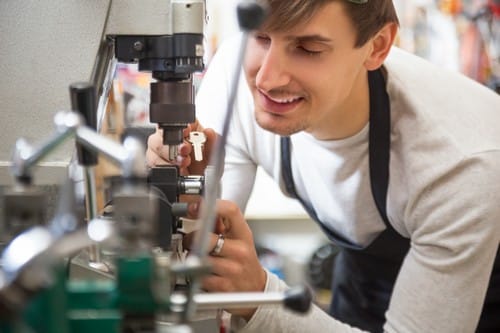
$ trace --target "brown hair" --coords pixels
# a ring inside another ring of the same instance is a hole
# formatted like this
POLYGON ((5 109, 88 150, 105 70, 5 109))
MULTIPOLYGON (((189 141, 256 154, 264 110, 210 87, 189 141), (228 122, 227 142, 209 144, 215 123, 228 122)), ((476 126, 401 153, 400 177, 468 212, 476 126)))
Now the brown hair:
POLYGON ((299 23, 306 22, 324 5, 333 1, 341 1, 344 5, 346 13, 350 18, 357 31, 357 39, 354 47, 361 47, 383 27, 387 23, 392 22, 399 24, 395 9, 392 0, 369 0, 363 4, 358 4, 345 0, 267 0, 269 11, 269 17, 264 24, 263 29, 271 31, 282 31, 293 27, 299 23))

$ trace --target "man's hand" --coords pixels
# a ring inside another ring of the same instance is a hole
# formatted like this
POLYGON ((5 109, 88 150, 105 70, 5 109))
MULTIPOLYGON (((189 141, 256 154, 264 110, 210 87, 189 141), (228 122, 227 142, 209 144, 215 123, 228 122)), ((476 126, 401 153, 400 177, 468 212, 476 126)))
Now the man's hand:
POLYGON ((150 136, 148 140, 146 156, 148 164, 151 167, 168 164, 175 164, 179 166, 181 175, 202 175, 209 161, 212 150, 214 146, 217 135, 212 129, 204 129, 197 119, 196 122, 188 125, 188 126, 183 132, 184 138, 188 138, 191 131, 199 131, 204 133, 206 137, 206 141, 203 146, 203 161, 196 161, 194 157, 194 152, 191 144, 185 140, 178 148, 179 154, 176 161, 172 161, 168 160, 168 147, 163 145, 163 130, 158 128, 155 133, 150 136))
MULTIPOLYGON (((235 203, 223 200, 219 200, 216 205, 217 221, 214 232, 211 236, 211 249, 215 248, 220 234, 225 238, 223 244, 218 253, 211 252, 209 259, 212 266, 212 274, 206 277, 202 281, 202 286, 204 290, 211 292, 260 292, 264 291, 267 277, 265 272, 258 259, 253 239, 252 233, 239 208, 235 203)), ((228 310, 229 312, 241 316, 247 320, 251 318, 256 309, 252 308, 250 309, 228 310)), ((185 247, 190 248, 190 243, 194 238, 192 234, 185 238, 185 247)))

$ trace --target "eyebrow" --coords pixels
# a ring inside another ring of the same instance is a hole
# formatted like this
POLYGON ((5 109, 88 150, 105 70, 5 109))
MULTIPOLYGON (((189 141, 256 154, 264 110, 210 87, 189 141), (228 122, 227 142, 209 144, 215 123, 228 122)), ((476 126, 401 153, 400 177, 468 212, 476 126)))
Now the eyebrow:
POLYGON ((312 34, 314 35, 293 36, 287 36, 286 39, 289 40, 295 40, 299 42, 316 42, 331 43, 333 40, 324 36, 317 34, 312 34))

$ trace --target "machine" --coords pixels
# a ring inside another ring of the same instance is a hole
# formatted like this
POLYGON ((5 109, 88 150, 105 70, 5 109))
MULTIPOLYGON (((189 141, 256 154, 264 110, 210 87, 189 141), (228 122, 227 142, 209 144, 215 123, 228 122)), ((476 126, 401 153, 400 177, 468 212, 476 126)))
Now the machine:
MULTIPOLYGON (((98 1, 58 0, 48 2, 7 0, 0 2, 1 57, 0 70, 4 79, 0 84, 3 124, 7 125, 1 135, 4 148, 0 153, 0 182, 2 186, 0 298, 0 332, 18 333, 131 332, 218 332, 220 308, 255 306, 261 304, 283 304, 302 313, 308 309, 312 297, 306 288, 280 293, 202 294, 198 289, 198 280, 210 271, 206 258, 209 235, 213 228, 215 191, 221 171, 225 134, 217 145, 208 173, 203 176, 182 177, 175 166, 146 169, 144 143, 131 135, 119 143, 99 134, 117 62, 137 62, 140 70, 152 72, 150 119, 161 128, 172 159, 177 155, 177 145, 183 141, 183 129, 195 119, 192 73, 203 69, 203 38, 204 0, 102 0, 98 1), (193 254, 184 259, 177 229, 186 208, 178 199, 181 194, 204 195, 207 202, 199 220, 201 227, 193 254), (112 213, 105 216, 97 208, 94 170, 98 155, 112 161, 122 173, 110 182, 112 213), (50 195, 57 191, 57 205, 50 195)), ((239 7, 238 13, 243 30, 252 29, 262 16, 263 8, 253 2, 246 2, 239 7)))

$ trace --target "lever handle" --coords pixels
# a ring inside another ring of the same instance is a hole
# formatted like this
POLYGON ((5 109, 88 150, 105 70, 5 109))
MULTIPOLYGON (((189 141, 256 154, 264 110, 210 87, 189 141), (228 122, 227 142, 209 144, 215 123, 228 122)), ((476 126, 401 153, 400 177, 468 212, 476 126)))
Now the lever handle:
MULTIPOLYGON (((85 120, 87 126, 95 130, 97 129, 97 108, 95 87, 91 84, 87 82, 78 82, 70 85, 70 90, 71 106, 72 110, 79 112, 85 120)), ((77 143, 78 162, 83 166, 93 166, 97 164, 98 158, 97 153, 90 150, 77 143)))
POLYGON ((258 28, 264 20, 266 16, 266 8, 256 2, 243 2, 237 5, 237 16, 239 25, 241 29, 247 32, 258 28))
POLYGON ((311 290, 306 286, 297 286, 286 291, 285 294, 284 305, 289 309, 301 313, 305 313, 309 311, 312 301, 313 296, 311 290))
MULTIPOLYGON (((228 293, 203 293, 194 295, 194 300, 198 309, 203 310, 218 309, 222 308, 231 309, 257 307, 261 305, 283 305, 290 310, 300 313, 307 313, 311 307, 313 295, 310 288, 306 286, 298 286, 283 292, 250 292, 228 293)), ((181 305, 187 302, 187 295, 184 293, 174 293, 173 297, 169 298, 171 302, 181 305)))

